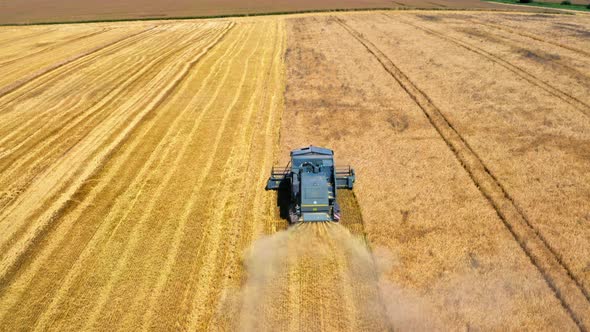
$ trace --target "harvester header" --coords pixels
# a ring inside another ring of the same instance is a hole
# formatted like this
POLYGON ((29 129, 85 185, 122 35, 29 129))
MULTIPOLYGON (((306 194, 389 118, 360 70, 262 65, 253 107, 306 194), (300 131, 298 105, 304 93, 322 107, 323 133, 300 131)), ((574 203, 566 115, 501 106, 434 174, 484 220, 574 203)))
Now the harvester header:
POLYGON ((350 166, 336 167, 334 161, 334 152, 329 149, 312 146, 291 151, 291 161, 284 167, 273 167, 266 186, 266 190, 282 190, 290 192, 289 219, 290 223, 305 222, 339 221, 341 217, 340 207, 337 201, 337 189, 352 189, 355 181, 355 172, 350 166))

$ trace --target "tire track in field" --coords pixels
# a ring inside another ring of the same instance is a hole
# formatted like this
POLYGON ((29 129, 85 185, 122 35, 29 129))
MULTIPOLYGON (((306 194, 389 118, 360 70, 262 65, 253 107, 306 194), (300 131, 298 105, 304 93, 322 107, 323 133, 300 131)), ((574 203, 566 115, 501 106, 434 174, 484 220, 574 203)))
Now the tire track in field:
POLYGON ((81 36, 74 36, 71 38, 46 47, 34 52, 25 54, 25 55, 6 61, 0 62, 0 68, 4 67, 10 64, 29 58, 33 57, 48 51, 56 49, 64 45, 81 40, 83 40, 106 32, 112 30, 108 28, 103 28, 102 30, 98 31, 87 33, 81 36))
MULTIPOLYGON (((168 133, 171 127, 165 125, 164 116, 160 111, 158 115, 140 135, 131 140, 130 144, 121 157, 113 161, 113 165, 108 167, 105 181, 97 182, 96 187, 90 183, 86 184, 92 188, 82 189, 84 199, 80 198, 80 205, 72 207, 70 211, 56 227, 54 238, 45 246, 41 252, 32 253, 27 256, 37 258, 19 279, 24 279, 17 288, 21 292, 20 296, 12 296, 15 305, 24 302, 18 299, 25 294, 30 293, 24 285, 34 286, 36 276, 42 274, 41 270, 46 262, 57 261, 52 257, 59 257, 64 262, 66 254, 78 260, 72 268, 62 263, 64 272, 79 271, 79 264, 92 254, 94 247, 102 247, 96 241, 105 233, 104 228, 109 226, 105 217, 93 229, 89 229, 86 236, 78 236, 74 240, 70 235, 80 223, 74 223, 85 215, 92 215, 92 209, 99 211, 111 209, 108 202, 113 200, 117 197, 122 196, 127 187, 126 183, 112 182, 116 178, 127 178, 124 173, 128 173, 132 181, 138 178, 138 173, 133 171, 135 164, 143 166, 147 162, 141 158, 142 152, 135 149, 143 150, 151 157, 155 150, 145 144, 148 140, 145 135, 150 134, 150 138, 158 136, 150 131, 157 126, 168 133), (85 243, 78 253, 72 253, 74 248, 70 248, 75 242, 85 243), (95 202, 103 202, 106 207, 95 206, 95 202), (62 255, 59 250, 65 251, 62 255), (66 241, 70 241, 69 245, 66 241)), ((62 282, 57 296, 52 297, 53 301, 49 306, 43 305, 49 309, 55 309, 55 304, 60 304, 60 300, 74 277, 71 272, 62 282)), ((0 321, 4 320, 6 312, 0 312, 0 321)), ((214 43, 216 35, 212 35, 209 44, 214 43)), ((42 250, 36 246, 34 250, 42 250)), ((53 270, 51 273, 56 274, 53 270)))
MULTIPOLYGON (((198 42, 202 38, 206 37, 206 32, 204 35, 194 39, 188 44, 179 49, 174 48, 142 66, 141 70, 137 71, 132 70, 131 75, 125 82, 118 84, 116 89, 85 111, 76 113, 71 118, 59 119, 58 126, 33 142, 34 145, 29 145, 22 149, 21 153, 8 159, 5 158, 15 149, 29 141, 25 138, 18 145, 0 157, 0 172, 4 172, 0 178, 0 183, 6 184, 6 180, 15 179, 23 180, 12 173, 21 172, 25 169, 29 169, 30 175, 28 181, 13 183, 19 191, 24 191, 35 179, 37 174, 44 172, 51 164, 52 160, 47 159, 47 156, 58 158, 69 151, 68 146, 74 146, 85 138, 92 130, 117 113, 127 114, 127 112, 111 105, 124 100, 123 95, 136 87, 140 86, 147 76, 154 75, 155 70, 177 53, 191 46, 193 42, 198 42), (7 166, 11 171, 7 172, 7 166), (58 151, 66 151, 61 153, 58 151)), ((0 208, 10 203, 10 199, 0 197, 0 208)), ((121 72, 113 75, 124 76, 121 72)), ((35 134, 29 134, 28 137, 33 138, 35 134)))
MULTIPOLYGON (((486 43, 492 42, 508 48, 514 53, 525 51, 528 51, 540 59, 547 61, 542 67, 554 69, 558 72, 568 73, 570 77, 584 82, 584 84, 590 86, 590 76, 580 71, 574 67, 560 61, 555 61, 547 59, 542 55, 543 50, 536 48, 537 49, 529 48, 523 48, 522 41, 519 41, 515 34, 508 34, 498 33, 498 30, 492 32, 475 28, 473 30, 479 32, 483 32, 494 38, 486 43)), ((469 34, 469 31, 464 31, 467 29, 460 29, 454 28, 455 31, 462 34, 469 34)), ((485 37, 476 36, 481 39, 485 39, 485 37)))
POLYGON ((32 73, 23 78, 1 88, 0 89, 0 98, 20 88, 28 83, 45 75, 59 68, 83 58, 115 44, 119 43, 128 39, 147 32, 155 28, 156 27, 151 27, 133 34, 122 37, 91 49, 77 54, 61 61, 32 73))
POLYGON ((378 60, 386 71, 395 79, 421 109, 430 122, 465 169, 476 186, 491 204, 504 224, 514 237, 530 260, 536 267, 572 319, 582 331, 586 331, 590 326, 590 299, 581 284, 562 261, 555 253, 517 206, 511 197, 481 159, 424 92, 419 89, 388 57, 373 44, 339 18, 333 18, 354 38, 366 48, 368 52, 378 60))
MULTIPOLYGON (((117 147, 121 144, 126 141, 130 134, 139 123, 165 100, 182 80, 186 77, 188 70, 198 62, 198 58, 195 61, 186 65, 174 78, 153 100, 149 101, 144 109, 132 119, 129 122, 126 128, 119 133, 107 146, 95 155, 88 163, 89 167, 83 169, 77 179, 70 183, 66 190, 60 191, 61 193, 38 219, 39 219, 38 225, 28 233, 29 237, 18 241, 11 249, 9 253, 6 253, 0 262, 0 282, 3 282, 5 279, 23 258, 23 253, 28 250, 38 237, 42 236, 47 230, 50 223, 61 215, 66 204, 84 183, 84 181, 94 175, 103 165, 117 147)), ((23 211, 15 211, 15 217, 18 221, 28 211, 27 206, 35 206, 34 202, 40 201, 39 196, 46 197, 46 192, 35 190, 23 197, 22 201, 26 201, 29 204, 21 204, 25 207, 23 211)), ((68 171, 75 163, 76 153, 70 158, 66 158, 55 166, 57 171, 52 174, 61 174, 68 171)), ((51 182, 59 180, 57 176, 49 178, 45 178, 40 181, 44 182, 51 182)), ((212 45, 204 50, 205 54, 214 45, 212 45)), ((93 145, 94 141, 90 140, 88 145, 93 145)), ((42 184, 38 188, 43 188, 48 186, 42 184)), ((3 215, 4 219, 9 216, 3 215)))
MULTIPOLYGON (((525 70, 495 55, 480 48, 458 39, 433 30, 404 20, 398 19, 398 21, 450 42, 479 55, 505 68, 531 84, 556 97, 573 106, 584 115, 590 117, 590 105, 589 105, 575 97, 555 87, 525 70)), ((391 18, 393 18, 387 14, 383 14, 391 18)))
POLYGON ((520 32, 516 30, 507 27, 486 22, 478 21, 474 23, 481 25, 489 27, 498 30, 504 31, 513 34, 519 35, 523 37, 535 40, 541 42, 559 47, 579 54, 590 58, 590 52, 585 51, 562 43, 557 42, 528 33, 520 32))

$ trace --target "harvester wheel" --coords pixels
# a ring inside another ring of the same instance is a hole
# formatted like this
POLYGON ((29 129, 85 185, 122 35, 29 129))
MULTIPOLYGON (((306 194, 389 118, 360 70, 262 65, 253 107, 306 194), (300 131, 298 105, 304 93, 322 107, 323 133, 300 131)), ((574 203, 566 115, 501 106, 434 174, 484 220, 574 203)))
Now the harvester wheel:
POLYGON ((339 202, 335 202, 334 204, 333 213, 333 217, 334 221, 339 222, 341 218, 341 212, 340 207, 338 203, 339 202))
POLYGON ((289 209, 289 218, 290 224, 294 224, 298 222, 299 221, 299 217, 296 211, 296 210, 295 206, 291 206, 289 209))

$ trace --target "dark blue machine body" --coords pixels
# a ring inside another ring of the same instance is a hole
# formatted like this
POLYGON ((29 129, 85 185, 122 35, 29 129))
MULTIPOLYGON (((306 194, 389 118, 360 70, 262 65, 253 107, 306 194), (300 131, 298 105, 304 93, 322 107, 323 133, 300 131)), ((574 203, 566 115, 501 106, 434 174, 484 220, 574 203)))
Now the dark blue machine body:
POLYGON ((289 190, 290 194, 289 219, 291 223, 301 222, 334 221, 340 221, 340 210, 337 200, 337 189, 353 189, 355 178, 355 171, 349 167, 336 167, 334 163, 334 154, 332 150, 313 146, 291 151, 291 161, 285 168, 273 168, 266 187, 267 190, 289 190))

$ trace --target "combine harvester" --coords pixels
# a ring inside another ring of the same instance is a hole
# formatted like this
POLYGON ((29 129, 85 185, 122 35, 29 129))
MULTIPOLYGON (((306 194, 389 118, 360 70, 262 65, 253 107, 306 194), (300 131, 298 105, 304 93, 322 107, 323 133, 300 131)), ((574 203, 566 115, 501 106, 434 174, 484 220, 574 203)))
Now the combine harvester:
POLYGON ((355 172, 350 166, 342 167, 336 167, 334 161, 334 154, 332 150, 313 146, 303 148, 291 151, 291 161, 286 167, 282 168, 273 167, 265 190, 282 190, 290 192, 289 215, 290 223, 306 222, 339 221, 341 217, 340 207, 337 201, 337 189, 352 189, 355 181, 355 172))

